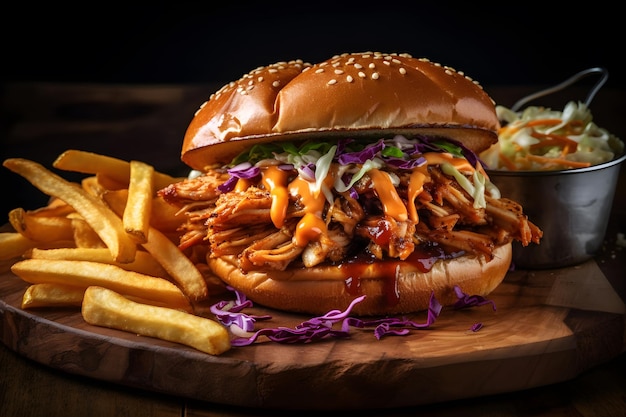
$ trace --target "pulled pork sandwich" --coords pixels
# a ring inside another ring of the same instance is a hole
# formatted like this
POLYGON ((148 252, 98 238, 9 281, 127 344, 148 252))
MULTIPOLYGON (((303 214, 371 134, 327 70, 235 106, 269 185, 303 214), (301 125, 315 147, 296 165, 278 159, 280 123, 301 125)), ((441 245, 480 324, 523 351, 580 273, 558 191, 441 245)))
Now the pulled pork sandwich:
POLYGON ((180 249, 201 252, 212 272, 227 284, 261 305, 287 311, 316 314, 344 308, 357 296, 367 295, 351 312, 357 315, 381 315, 413 312, 426 309, 433 294, 443 306, 456 302, 455 285, 468 294, 486 296, 499 285, 511 264, 511 242, 516 239, 524 245, 540 241, 542 232, 529 220, 518 203, 501 197, 475 155, 497 142, 499 124, 493 101, 474 80, 450 68, 404 54, 367 53, 343 54, 312 66, 301 61, 283 62, 256 69, 217 91, 196 113, 185 135, 181 157, 198 175, 159 191, 162 196, 188 217, 181 233, 180 249))

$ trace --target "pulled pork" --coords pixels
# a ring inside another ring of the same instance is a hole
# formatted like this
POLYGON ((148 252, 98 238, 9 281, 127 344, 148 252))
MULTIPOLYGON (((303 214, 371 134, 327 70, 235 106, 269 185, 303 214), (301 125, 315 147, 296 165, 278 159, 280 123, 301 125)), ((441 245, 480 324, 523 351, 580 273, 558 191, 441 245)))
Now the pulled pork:
MULTIPOLYGON (((526 246, 531 242, 538 243, 543 232, 526 218, 519 203, 503 198, 493 198, 486 194, 486 208, 474 208, 472 197, 450 176, 443 173, 438 165, 430 165, 422 189, 415 199, 416 214, 402 221, 387 214, 369 175, 365 174, 354 186, 351 192, 339 193, 333 189, 332 199, 327 197, 321 217, 327 231, 301 247, 295 241, 296 228, 305 214, 301 196, 290 194, 284 224, 276 228, 271 219, 272 195, 261 180, 246 180, 245 185, 228 192, 221 192, 219 188, 229 177, 225 170, 212 170, 202 176, 170 185, 158 193, 167 201, 180 207, 187 217, 182 230, 179 247, 184 250, 200 245, 205 247, 209 256, 237 255, 242 271, 275 269, 283 270, 293 263, 311 267, 326 262, 338 262, 350 256, 366 253, 378 259, 390 258, 407 259, 418 245, 439 245, 448 253, 459 252, 484 255, 489 260, 495 247, 516 239, 526 246)), ((408 195, 410 172, 387 167, 388 171, 397 179, 396 192, 405 205, 409 208, 408 195)), ((290 181, 298 174, 294 169, 290 181)))

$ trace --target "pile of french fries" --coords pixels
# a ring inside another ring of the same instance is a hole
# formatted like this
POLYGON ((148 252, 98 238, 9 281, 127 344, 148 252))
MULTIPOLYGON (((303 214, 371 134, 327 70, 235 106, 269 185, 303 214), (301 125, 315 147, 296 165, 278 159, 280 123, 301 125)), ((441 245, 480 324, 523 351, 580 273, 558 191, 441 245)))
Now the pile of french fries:
POLYGON ((17 258, 10 271, 29 284, 23 296, 22 308, 62 307, 78 307, 86 323, 181 343, 212 355, 219 355, 230 348, 230 337, 225 327, 213 320, 194 314, 193 303, 208 299, 209 293, 206 277, 194 262, 180 250, 172 237, 183 220, 173 207, 157 196, 156 191, 180 179, 157 171, 149 164, 139 161, 127 161, 86 151, 68 150, 57 157, 52 166, 56 169, 86 174, 81 183, 70 182, 36 162, 19 158, 5 159, 3 166, 23 177, 51 199, 46 206, 33 210, 17 208, 9 212, 9 223, 15 231, 0 233, 0 260, 5 261, 17 258))

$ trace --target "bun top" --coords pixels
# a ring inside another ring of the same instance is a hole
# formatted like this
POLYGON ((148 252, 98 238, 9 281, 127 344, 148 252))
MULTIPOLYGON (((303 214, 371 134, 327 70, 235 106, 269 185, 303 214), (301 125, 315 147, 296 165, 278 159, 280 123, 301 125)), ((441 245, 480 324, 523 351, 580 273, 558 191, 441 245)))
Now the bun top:
POLYGON ((499 124, 493 101, 478 84, 462 73, 427 60, 414 58, 407 54, 389 54, 366 52, 339 55, 320 63, 313 65, 299 61, 282 62, 258 68, 221 88, 197 111, 186 132, 181 153, 182 161, 194 169, 202 170, 208 165, 229 163, 234 157, 255 143, 288 140, 315 139, 323 140, 340 136, 381 138, 396 134, 411 136, 422 134, 442 136, 458 140, 477 153, 496 143, 499 124))

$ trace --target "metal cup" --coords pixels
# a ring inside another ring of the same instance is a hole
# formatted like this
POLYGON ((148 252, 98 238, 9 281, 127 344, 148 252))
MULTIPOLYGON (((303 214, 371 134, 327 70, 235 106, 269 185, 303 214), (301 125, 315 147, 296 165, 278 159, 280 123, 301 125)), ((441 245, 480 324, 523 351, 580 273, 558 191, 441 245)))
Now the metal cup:
POLYGON ((491 181, 499 188, 502 196, 519 202, 531 221, 544 231, 544 235, 539 245, 532 243, 525 247, 517 242, 513 242, 513 263, 515 267, 526 269, 544 269, 571 266, 581 263, 593 257, 600 248, 605 236, 621 165, 626 158, 626 154, 608 162, 584 168, 554 171, 512 171, 488 170, 491 181))

